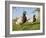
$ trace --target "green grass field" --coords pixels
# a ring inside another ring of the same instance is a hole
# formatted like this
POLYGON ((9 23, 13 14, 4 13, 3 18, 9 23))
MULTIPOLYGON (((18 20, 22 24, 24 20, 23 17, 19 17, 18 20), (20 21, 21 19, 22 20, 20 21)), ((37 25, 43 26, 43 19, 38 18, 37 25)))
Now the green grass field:
POLYGON ((25 22, 27 23, 17 25, 14 23, 13 22, 12 29, 14 31, 19 31, 30 30, 40 30, 40 23, 37 22, 33 23, 29 23, 25 22))

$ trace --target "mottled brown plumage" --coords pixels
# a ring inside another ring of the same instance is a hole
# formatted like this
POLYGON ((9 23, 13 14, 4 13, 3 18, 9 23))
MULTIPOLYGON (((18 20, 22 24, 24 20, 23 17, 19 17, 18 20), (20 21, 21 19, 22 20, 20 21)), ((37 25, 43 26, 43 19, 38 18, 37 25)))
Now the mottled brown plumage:
POLYGON ((25 10, 23 13, 22 22, 25 23, 27 21, 26 12, 25 10))
POLYGON ((33 22, 35 22, 36 21, 35 14, 33 17, 33 22))

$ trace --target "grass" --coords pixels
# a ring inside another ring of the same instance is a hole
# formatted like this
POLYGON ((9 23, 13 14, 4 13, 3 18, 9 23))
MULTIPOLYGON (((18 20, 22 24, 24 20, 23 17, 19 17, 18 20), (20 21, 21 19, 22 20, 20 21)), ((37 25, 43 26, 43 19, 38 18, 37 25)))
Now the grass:
POLYGON ((40 30, 40 23, 37 22, 33 23, 29 23, 25 22, 27 23, 16 25, 14 22, 12 26, 13 27, 12 30, 15 31, 19 31, 30 30, 40 30))

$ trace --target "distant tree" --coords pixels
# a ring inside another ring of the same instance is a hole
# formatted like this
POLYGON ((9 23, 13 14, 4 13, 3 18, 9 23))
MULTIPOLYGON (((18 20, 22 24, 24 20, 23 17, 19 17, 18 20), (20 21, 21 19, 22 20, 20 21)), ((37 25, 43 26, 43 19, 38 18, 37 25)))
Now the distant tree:
POLYGON ((27 21, 26 12, 25 10, 23 13, 22 22, 25 23, 27 21))

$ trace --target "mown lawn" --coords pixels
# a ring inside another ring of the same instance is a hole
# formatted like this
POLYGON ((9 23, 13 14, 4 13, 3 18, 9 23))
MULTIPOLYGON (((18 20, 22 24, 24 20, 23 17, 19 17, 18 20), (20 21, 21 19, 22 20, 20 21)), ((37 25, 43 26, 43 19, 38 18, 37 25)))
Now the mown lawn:
POLYGON ((37 22, 33 23, 29 23, 25 22, 27 23, 17 25, 14 23, 13 22, 12 29, 14 31, 19 31, 30 30, 40 30, 40 23, 37 22))

